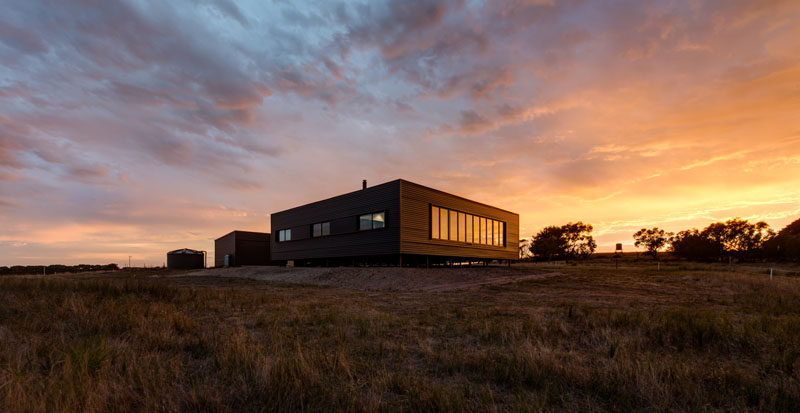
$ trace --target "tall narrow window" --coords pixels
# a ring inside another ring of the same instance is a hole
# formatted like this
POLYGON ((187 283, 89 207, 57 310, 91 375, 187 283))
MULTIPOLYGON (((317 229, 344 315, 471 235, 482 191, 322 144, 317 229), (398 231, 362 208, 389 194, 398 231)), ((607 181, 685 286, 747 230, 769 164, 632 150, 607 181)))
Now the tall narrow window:
POLYGON ((478 243, 479 245, 480 225, 480 218, 477 216, 473 216, 473 227, 474 231, 472 243, 478 243))
POLYGON ((449 211, 449 240, 456 241, 458 233, 458 226, 457 211, 449 211))
POLYGON ((498 221, 493 221, 493 245, 497 246, 500 245, 499 242, 499 228, 498 221))
POLYGON ((505 246, 505 223, 503 222, 499 222, 499 245, 501 246, 505 246))
POLYGON ((458 215, 458 224, 459 228, 458 233, 458 241, 463 242, 467 241, 466 240, 466 214, 464 213, 459 212, 458 215))
POLYGON ((468 214, 466 217, 466 242, 471 243, 473 242, 473 216, 468 214))
POLYGON ((484 245, 486 245, 488 240, 487 235, 487 219, 482 217, 480 219, 481 228, 480 239, 480 243, 484 245))
POLYGON ((449 239, 448 225, 449 221, 448 214, 448 210, 441 208, 440 211, 440 239, 446 240, 449 239))
POLYGON ((439 216, 440 212, 438 207, 433 206, 431 209, 431 239, 439 239, 440 229, 439 216))

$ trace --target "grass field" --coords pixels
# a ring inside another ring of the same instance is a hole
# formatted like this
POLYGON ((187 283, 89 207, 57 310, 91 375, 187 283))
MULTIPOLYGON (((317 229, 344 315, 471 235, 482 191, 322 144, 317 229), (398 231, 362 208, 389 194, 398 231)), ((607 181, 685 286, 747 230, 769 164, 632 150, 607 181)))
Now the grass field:
POLYGON ((193 277, 149 278, 147 272, 0 279, 0 411, 82 411, 145 410, 149 411, 410 410, 749 410, 797 411, 800 402, 800 276, 777 276, 772 280, 762 272, 730 272, 721 267, 697 264, 668 264, 657 271, 652 263, 627 263, 617 271, 609 262, 535 268, 554 269, 561 276, 445 293, 366 291, 227 278, 193 277))

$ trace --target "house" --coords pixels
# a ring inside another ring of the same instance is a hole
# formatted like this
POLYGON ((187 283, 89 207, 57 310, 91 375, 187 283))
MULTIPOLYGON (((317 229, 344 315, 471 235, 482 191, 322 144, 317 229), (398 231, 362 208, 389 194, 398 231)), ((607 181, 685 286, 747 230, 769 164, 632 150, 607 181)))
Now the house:
POLYGON ((370 264, 409 265, 432 265, 471 262, 507 261, 518 258, 519 216, 515 213, 404 180, 399 179, 368 188, 365 180, 361 190, 352 192, 271 214, 271 256, 273 260, 292 262, 296 265, 349 265, 370 264))

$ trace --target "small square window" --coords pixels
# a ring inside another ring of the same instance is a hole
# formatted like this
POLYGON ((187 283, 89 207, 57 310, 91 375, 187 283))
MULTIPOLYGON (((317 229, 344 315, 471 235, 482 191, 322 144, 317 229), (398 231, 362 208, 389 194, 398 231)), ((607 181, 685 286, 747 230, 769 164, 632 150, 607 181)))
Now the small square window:
POLYGON ((373 229, 382 228, 385 226, 385 213, 383 212, 378 212, 380 213, 376 213, 372 214, 372 219, 373 229))
POLYGON ((359 230, 368 230, 372 229, 372 214, 364 214, 366 215, 361 215, 359 218, 359 230))

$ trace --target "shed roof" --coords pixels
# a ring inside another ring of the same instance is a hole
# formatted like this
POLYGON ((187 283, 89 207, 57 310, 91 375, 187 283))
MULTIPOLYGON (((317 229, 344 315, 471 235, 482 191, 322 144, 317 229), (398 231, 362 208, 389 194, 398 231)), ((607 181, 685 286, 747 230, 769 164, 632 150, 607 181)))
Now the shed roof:
POLYGON ((203 251, 194 250, 192 249, 184 248, 182 249, 174 250, 167 253, 168 255, 179 254, 203 254, 203 251))

